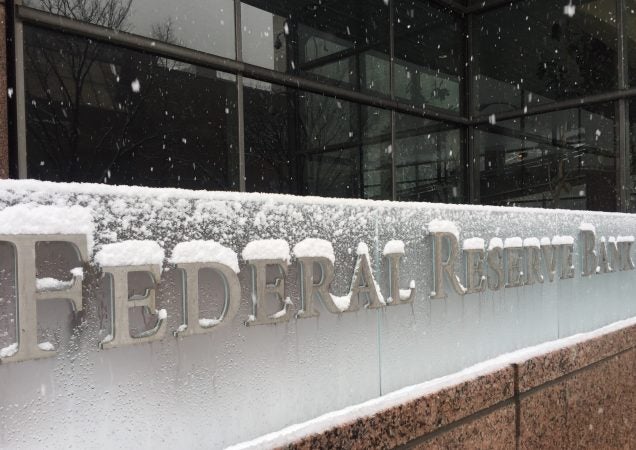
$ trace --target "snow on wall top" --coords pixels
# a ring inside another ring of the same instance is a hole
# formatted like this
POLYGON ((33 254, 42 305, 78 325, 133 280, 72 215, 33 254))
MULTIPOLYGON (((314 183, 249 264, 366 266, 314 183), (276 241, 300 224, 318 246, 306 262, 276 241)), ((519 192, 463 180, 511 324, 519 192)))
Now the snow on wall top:
POLYGON ((86 235, 89 254, 92 253, 94 225, 91 210, 80 206, 63 206, 24 204, 19 204, 0 210, 0 234, 10 235, 27 234, 77 234, 86 235))
MULTIPOLYGON (((242 270, 238 275, 243 289, 236 319, 214 329, 208 346, 203 339, 175 338, 169 334, 153 347, 140 345, 122 352, 115 349, 99 353, 94 343, 104 338, 97 308, 87 308, 87 332, 80 351, 60 349, 59 360, 73 371, 57 371, 43 381, 35 376, 33 386, 24 382, 32 365, 0 366, 0 377, 10 398, 0 399, 7 415, 16 414, 16 436, 35 447, 52 432, 59 443, 71 439, 76 446, 89 446, 88 437, 109 432, 110 421, 92 421, 86 434, 70 436, 58 411, 72 392, 74 399, 91 395, 90 386, 105 386, 104 401, 86 405, 84 416, 111 417, 127 413, 118 398, 156 398, 163 405, 177 405, 177 409, 156 407, 142 418, 167 425, 163 445, 195 447, 201 431, 212 422, 220 432, 206 435, 208 446, 220 448, 343 407, 377 396, 379 385, 383 393, 454 372, 463 367, 523 346, 587 330, 636 313, 627 296, 636 284, 635 272, 622 272, 590 280, 574 279, 504 290, 486 299, 494 308, 455 308, 458 298, 449 287, 448 300, 429 300, 433 279, 430 224, 454 224, 466 239, 477 235, 492 247, 503 248, 503 239, 513 236, 531 237, 578 236, 580 222, 593 223, 602 237, 636 235, 636 216, 628 214, 480 206, 322 198, 275 195, 9 180, 0 182, 0 210, 19 204, 46 205, 65 208, 75 204, 92 210, 95 227, 94 238, 104 251, 115 241, 153 240, 170 254, 182 242, 210 239, 239 253, 251 241, 283 239, 292 246, 312 237, 331 242, 336 260, 331 292, 335 303, 350 289, 358 242, 368 242, 369 259, 382 293, 388 294, 387 265, 381 258, 383 247, 392 239, 404 240, 409 258, 400 264, 400 300, 410 279, 418 282, 412 305, 377 309, 360 308, 356 313, 332 314, 316 299, 319 318, 295 319, 294 314, 302 308, 297 264, 290 268, 284 284, 293 304, 284 306, 290 317, 289 325, 243 327, 243 319, 254 311, 249 297, 251 270, 242 270), (31 426, 27 416, 41 396, 40 383, 61 390, 43 407, 45 422, 31 426), (219 408, 209 409, 209 402, 201 401, 201 391, 214 389, 219 408), (126 356, 111 372, 102 370, 103 361, 126 356), (224 413, 231 409, 245 418, 248 429, 224 413), (270 389, 254 382, 255 367, 270 389), (79 354, 87 364, 64 363, 79 354), (279 393, 292 385, 295 394, 281 397, 279 393), (310 387, 297 385, 309 377, 316 381, 310 387), (342 389, 352 379, 360 380, 353 389, 342 389), (204 376, 206 370, 214 370, 214 378, 204 376)), ((168 309, 167 330, 176 330, 182 323, 181 285, 175 270, 167 270, 162 288, 157 293, 157 307, 168 309)), ((112 436, 112 445, 123 445, 140 437, 122 426, 119 434, 112 436)), ((98 290, 86 291, 88 305, 101 305, 105 299, 95 297, 98 290)), ((214 291, 207 300, 222 309, 223 293, 214 291)), ((87 273, 87 286, 94 286, 96 273, 87 273)), ((281 307, 272 299, 268 314, 281 307)), ((457 272, 465 276, 458 259, 457 272)), ((13 344, 6 338, 0 346, 13 344)), ((467 299, 466 305, 478 304, 467 299)))
POLYGON ((459 229, 455 223, 451 221, 445 220, 435 219, 428 223, 428 228, 430 233, 438 233, 447 232, 452 234, 459 239, 459 229))
POLYGON ((485 242, 483 238, 475 237, 467 239, 463 241, 463 249, 466 250, 483 250, 484 248, 485 242))
POLYGON ((399 240, 391 240, 386 243, 383 250, 383 256, 390 254, 405 254, 405 245, 403 241, 399 240))
POLYGON ((584 231, 590 231, 594 233, 596 232, 595 226, 593 224, 585 222, 582 222, 579 227, 579 230, 584 231))
POLYGON ((289 245, 284 239, 266 239, 262 240, 255 240, 248 243, 242 252, 242 258, 247 261, 252 260, 277 259, 283 260, 289 264, 290 258, 290 250, 289 245))
POLYGON ((100 266, 105 267, 143 265, 162 265, 165 256, 163 250, 156 241, 140 240, 129 240, 116 243, 104 245, 96 254, 94 259, 100 266))
POLYGON ((193 240, 195 241, 182 242, 176 245, 173 250, 169 261, 174 264, 185 263, 196 263, 213 262, 223 264, 231 268, 235 273, 239 273, 238 257, 236 253, 231 249, 222 245, 215 241, 211 240, 206 241, 202 240, 193 240))
POLYGON ((293 253, 296 258, 309 257, 323 257, 328 259, 332 264, 335 263, 335 256, 332 243, 326 240, 314 238, 307 238, 295 245, 293 249, 293 253))

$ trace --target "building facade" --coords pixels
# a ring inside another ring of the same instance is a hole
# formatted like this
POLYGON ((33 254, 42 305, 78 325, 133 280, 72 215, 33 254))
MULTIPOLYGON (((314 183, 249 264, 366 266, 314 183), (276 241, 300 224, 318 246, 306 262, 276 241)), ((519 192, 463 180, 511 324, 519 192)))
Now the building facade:
POLYGON ((238 448, 636 448, 636 263, 636 177, 636 0, 340 0, 0 0, 0 93, 0 167, 0 187, 0 447, 238 448))
POLYGON ((235 1, 231 0, 166 2, 144 0, 29 0, 7 2, 9 48, 9 170, 12 177, 52 180, 360 198, 617 211, 631 211, 630 200, 634 193, 632 154, 635 147, 636 6, 629 0, 562 4, 552 1, 500 1, 474 2, 401 0, 337 2, 325 1, 235 1))

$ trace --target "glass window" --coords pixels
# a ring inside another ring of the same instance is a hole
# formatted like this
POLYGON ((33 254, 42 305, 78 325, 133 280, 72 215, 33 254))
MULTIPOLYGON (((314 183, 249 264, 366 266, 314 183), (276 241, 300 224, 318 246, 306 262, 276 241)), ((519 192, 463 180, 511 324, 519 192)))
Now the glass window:
POLYGON ((238 189, 236 86, 233 76, 151 55, 97 43, 86 39, 25 27, 25 60, 27 148, 27 173, 28 177, 56 181, 72 181, 183 187, 197 189, 238 189))
POLYGON ((397 200, 420 201, 452 203, 459 203, 464 202, 463 189, 463 181, 464 175, 461 162, 461 151, 460 130, 451 126, 438 122, 412 116, 398 114, 396 118, 396 136, 395 163, 397 200))
POLYGON ((480 192, 482 204, 527 206, 554 208, 617 211, 616 171, 615 105, 610 103, 581 109, 572 109, 511 120, 484 127, 476 133, 476 143, 480 156, 480 192))
POLYGON ((328 97, 287 88, 271 84, 244 79, 246 187, 248 191, 296 193, 303 195, 318 195, 330 197, 357 197, 390 199, 392 195, 390 112, 328 97))
POLYGON ((459 17, 448 10, 442 9, 431 3, 417 0, 395 0, 395 40, 395 58, 394 62, 395 76, 395 96, 400 100, 409 102, 419 107, 432 106, 459 112, 461 93, 460 87, 461 75, 464 68, 463 57, 464 38, 459 17))
POLYGON ((389 74, 389 20, 388 8, 383 1, 361 0, 344 1, 330 0, 317 1, 309 0, 251 0, 242 2, 241 11, 243 61, 273 70, 308 76, 333 84, 344 85, 353 90, 364 90, 388 95, 390 91, 389 74))
POLYGON ((136 34, 173 44, 229 58, 235 58, 234 17, 233 0, 89 0, 24 0, 24 5, 77 20, 136 34))
POLYGON ((625 0, 626 5, 625 22, 626 26, 625 35, 625 45, 627 52, 627 56, 629 68, 629 83, 632 87, 636 86, 636 0, 625 0))
POLYGON ((629 137, 630 170, 629 201, 629 212, 636 212, 636 100, 631 100, 629 104, 629 128, 630 132, 629 137))
POLYGON ((600 93, 617 89, 617 32, 614 0, 584 0, 564 9, 568 2, 552 0, 524 0, 475 16, 473 33, 475 53, 475 70, 474 89, 476 93, 478 113, 485 114, 521 109, 526 106, 600 93))

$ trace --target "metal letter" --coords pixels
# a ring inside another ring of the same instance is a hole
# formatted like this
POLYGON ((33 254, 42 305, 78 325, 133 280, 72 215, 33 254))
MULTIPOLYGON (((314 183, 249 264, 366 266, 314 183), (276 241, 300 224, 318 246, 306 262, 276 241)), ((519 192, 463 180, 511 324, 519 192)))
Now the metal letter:
POLYGON ((621 270, 621 258, 617 242, 615 237, 610 237, 608 240, 609 251, 609 255, 611 260, 610 272, 615 272, 613 271, 621 270))
POLYGON ((535 284, 536 282, 540 283, 544 283, 544 277, 541 271, 541 250, 540 246, 532 245, 527 245, 526 246, 524 242, 524 247, 526 250, 526 259, 527 271, 526 284, 529 285, 535 284))
POLYGON ((485 253, 484 249, 464 249, 464 253, 466 256, 466 281, 467 285, 466 290, 466 294, 482 292, 486 289, 486 278, 484 266, 485 253))
POLYGON ((174 334, 181 336, 204 333, 223 324, 231 321, 235 316, 239 308, 241 291, 238 277, 234 270, 227 265, 216 262, 198 262, 194 263, 180 263, 176 266, 182 273, 182 296, 183 300, 182 311, 183 323, 174 334), (211 269, 221 276, 224 286, 224 305, 220 317, 211 319, 200 319, 199 314, 199 274, 202 269, 211 269))
POLYGON ((291 305, 291 301, 285 297, 285 282, 284 278, 287 272, 287 261, 280 259, 255 259, 247 261, 251 265, 252 275, 252 294, 253 314, 245 321, 245 325, 256 325, 271 324, 289 321, 290 315, 288 310, 291 305), (274 314, 268 315, 264 307, 268 295, 274 295, 280 304, 282 308, 274 314), (273 284, 267 284, 267 266, 275 266, 282 277, 275 279, 273 284))
POLYGON ((625 238, 619 237, 617 240, 619 251, 621 264, 620 266, 622 271, 633 270, 634 268, 634 264, 631 257, 631 249, 633 242, 633 237, 629 237, 625 238))
POLYGON ((595 249, 595 233, 591 230, 581 230, 580 233, 583 243, 582 266, 582 276, 590 276, 596 273, 597 265, 597 253, 595 249))
POLYGON ((599 245, 599 249, 598 264, 600 268, 600 272, 596 272, 599 274, 602 273, 607 273, 615 271, 610 264, 607 249, 605 237, 601 237, 599 245))
POLYGON ((551 244, 549 238, 543 238, 541 241, 542 258, 544 262, 549 281, 553 283, 556 272, 557 258, 557 253, 560 247, 551 244))
POLYGON ((387 253, 383 256, 387 259, 389 267, 388 277, 390 293, 390 300, 387 298, 387 304, 391 306, 403 304, 408 304, 413 302, 415 295, 415 290, 414 283, 407 289, 404 290, 400 289, 399 282, 399 264, 400 260, 403 255, 402 253, 387 253))
POLYGON ((565 279, 574 278, 575 273, 575 269, 573 263, 573 251, 574 247, 573 244, 561 244, 561 274, 560 278, 565 279))
POLYGON ((334 278, 334 270, 333 263, 328 258, 322 257, 298 257, 300 271, 301 293, 301 310, 295 315, 299 318, 306 318, 318 316, 319 312, 314 308, 314 301, 316 296, 320 299, 329 312, 334 313, 342 313, 343 311, 337 307, 333 300, 333 296, 329 291, 329 287, 334 278), (321 276, 317 283, 314 279, 314 263, 320 267, 321 276))
POLYGON ((504 251, 507 264, 507 282, 505 286, 507 288, 523 286, 524 282, 522 263, 523 263, 522 255, 523 247, 506 247, 504 251))
POLYGON ((79 260, 83 263, 88 260, 88 254, 86 236, 81 234, 65 235, 28 235, 0 235, 0 241, 7 242, 13 245, 15 252, 17 306, 17 318, 16 329, 17 347, 14 354, 2 358, 2 362, 12 362, 54 356, 57 352, 43 350, 38 346, 37 337, 38 324, 37 319, 37 302, 41 300, 56 299, 69 299, 74 312, 81 311, 83 307, 82 296, 82 278, 74 275, 72 284, 68 289, 49 291, 38 291, 36 287, 36 253, 35 248, 37 242, 67 242, 73 245, 79 260))
POLYGON ((145 343, 159 340, 165 335, 165 317, 162 317, 161 313, 156 311, 156 285, 160 282, 161 266, 156 264, 134 266, 105 266, 101 268, 110 281, 111 309, 111 334, 100 343, 100 347, 106 349, 138 343, 145 343), (157 321, 154 327, 135 336, 130 334, 129 309, 134 307, 144 307, 158 316, 157 321), (148 274, 151 278, 155 287, 148 289, 143 296, 129 296, 128 276, 129 272, 143 272, 148 274))
POLYGON ((381 293, 373 275, 368 258, 368 254, 363 252, 358 255, 352 279, 350 291, 350 305, 346 312, 353 312, 359 310, 360 306, 360 294, 367 294, 370 300, 364 306, 370 309, 375 309, 386 305, 385 301, 381 293), (356 299, 354 303, 354 298, 356 299))
POLYGON ((444 272, 450 281, 453 288, 457 294, 462 295, 466 294, 466 289, 461 283, 458 277, 455 273, 455 262, 459 255, 458 238, 452 233, 444 231, 430 233, 433 238, 434 290, 431 294, 431 299, 443 299, 447 297, 444 285, 444 272), (444 262, 442 253, 444 241, 448 243, 449 252, 447 260, 444 262))
POLYGON ((495 291, 502 289, 504 285, 504 268, 503 249, 500 239, 491 239, 488 250, 487 261, 488 268, 496 277, 496 283, 491 282, 494 277, 488 274, 487 278, 489 289, 495 291))

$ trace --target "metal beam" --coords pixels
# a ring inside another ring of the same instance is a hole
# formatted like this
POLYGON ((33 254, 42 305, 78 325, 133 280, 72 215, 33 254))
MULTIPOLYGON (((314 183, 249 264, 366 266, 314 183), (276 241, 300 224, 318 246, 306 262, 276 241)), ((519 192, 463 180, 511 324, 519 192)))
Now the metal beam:
POLYGON ((153 39, 74 20, 26 7, 18 7, 18 16, 24 22, 60 31, 135 50, 146 52, 187 63, 232 73, 246 77, 358 103, 411 115, 463 125, 468 124, 468 119, 434 107, 423 108, 393 100, 331 85, 327 85, 317 81, 267 69, 242 62, 162 42, 153 39))
MULTIPOLYGON (((507 120, 525 116, 529 116, 570 109, 584 107, 584 106, 615 101, 624 98, 636 97, 636 88, 631 88, 620 90, 594 95, 572 99, 564 100, 526 108, 528 110, 520 109, 493 114, 497 121, 507 120)), ((484 114, 476 117, 471 123, 475 125, 479 125, 489 123, 491 114, 484 114)))

